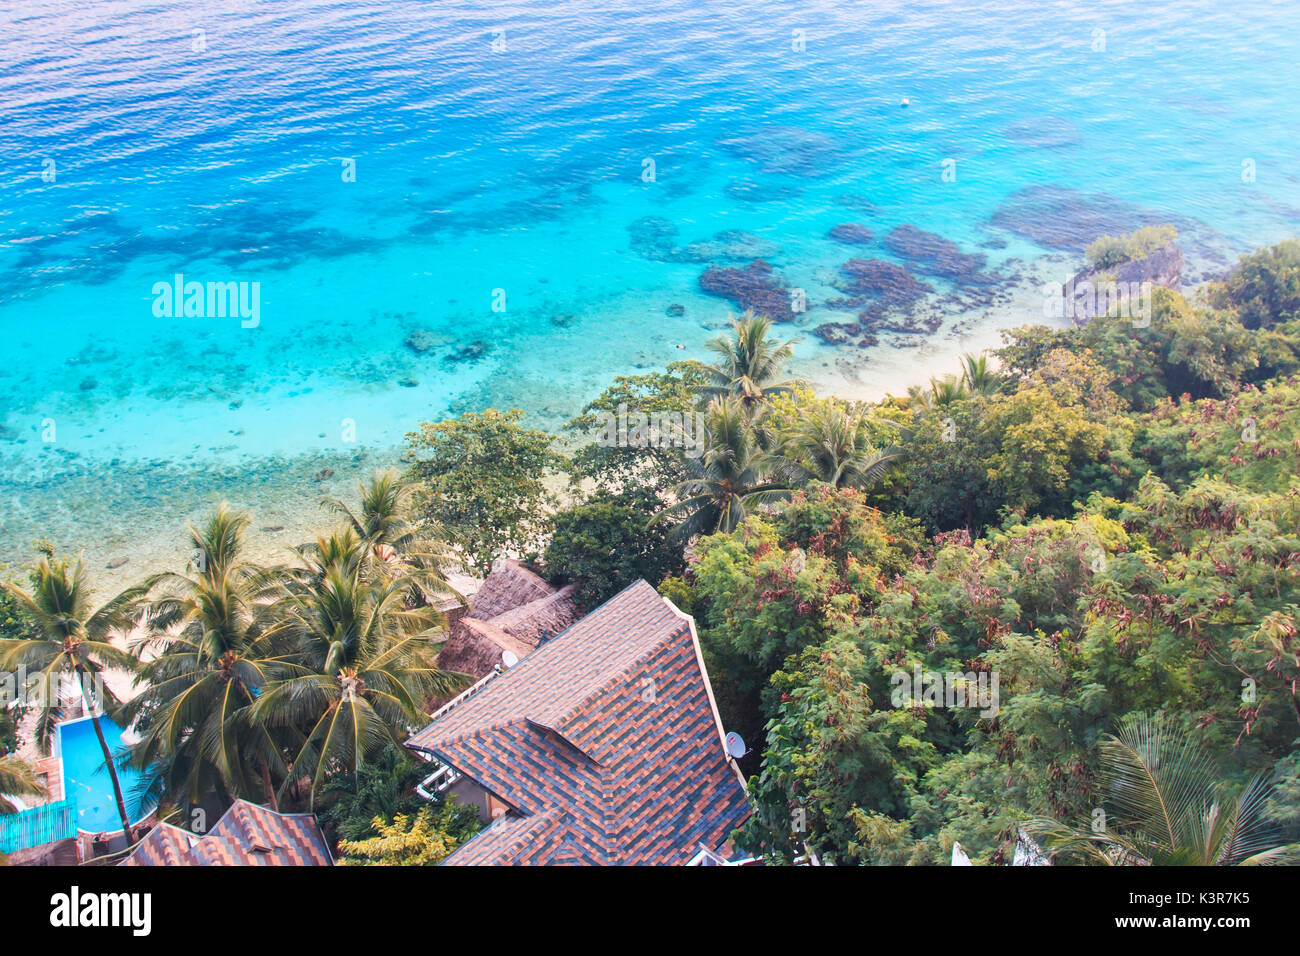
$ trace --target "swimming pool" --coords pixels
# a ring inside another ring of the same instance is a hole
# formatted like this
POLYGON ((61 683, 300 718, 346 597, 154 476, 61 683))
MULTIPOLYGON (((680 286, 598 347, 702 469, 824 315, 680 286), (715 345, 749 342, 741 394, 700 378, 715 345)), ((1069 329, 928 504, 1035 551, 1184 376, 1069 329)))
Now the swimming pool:
MULTIPOLYGON (((121 823, 116 804, 111 778, 104 764, 104 756, 89 717, 58 724, 57 741, 65 798, 75 797, 77 801, 77 824, 79 829, 90 833, 121 831, 121 823)), ((118 775, 128 815, 133 824, 140 821, 152 808, 152 801, 142 801, 134 791, 143 776, 140 772, 117 761, 118 775)), ((116 758, 123 748, 121 727, 107 717, 101 716, 99 723, 110 751, 116 758)))

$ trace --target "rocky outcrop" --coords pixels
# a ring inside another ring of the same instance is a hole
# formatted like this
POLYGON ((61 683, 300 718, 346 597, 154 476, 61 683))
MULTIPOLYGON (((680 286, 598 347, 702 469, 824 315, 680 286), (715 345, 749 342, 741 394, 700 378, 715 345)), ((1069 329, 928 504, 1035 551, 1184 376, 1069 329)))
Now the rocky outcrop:
POLYGON ((884 238, 885 246, 900 257, 913 263, 921 271, 959 283, 971 283, 987 281, 981 272, 987 260, 983 254, 965 254, 956 244, 942 236, 921 229, 911 224, 903 224, 890 231, 884 238))
POLYGON ((1069 187, 1043 185, 1025 188, 1010 195, 996 210, 991 220, 992 225, 1025 237, 1046 248, 1082 253, 1088 244, 1102 235, 1127 235, 1143 225, 1154 225, 1164 220, 1108 194, 1083 192, 1069 187))
POLYGON ((751 310, 756 314, 766 316, 774 321, 791 321, 794 317, 789 289, 784 280, 775 274, 771 265, 762 259, 756 259, 743 268, 711 267, 700 276, 699 285, 704 292, 731 300, 742 310, 751 310))
POLYGON ((868 227, 853 223, 845 223, 834 226, 829 230, 827 235, 831 240, 848 245, 865 245, 873 242, 873 233, 868 227))
POLYGON ((1117 282, 1127 283, 1148 282, 1168 288, 1176 288, 1181 284, 1182 274, 1186 264, 1183 254, 1176 244, 1171 244, 1142 258, 1128 261, 1113 270, 1117 282))
POLYGON ((1117 309, 1119 314, 1149 320, 1151 304, 1149 294, 1150 285, 1176 289, 1181 285, 1185 262, 1183 254, 1176 244, 1171 244, 1144 257, 1131 260, 1106 270, 1090 268, 1075 274, 1062 289, 1062 313, 1076 325, 1083 325, 1100 315, 1113 313, 1117 309))

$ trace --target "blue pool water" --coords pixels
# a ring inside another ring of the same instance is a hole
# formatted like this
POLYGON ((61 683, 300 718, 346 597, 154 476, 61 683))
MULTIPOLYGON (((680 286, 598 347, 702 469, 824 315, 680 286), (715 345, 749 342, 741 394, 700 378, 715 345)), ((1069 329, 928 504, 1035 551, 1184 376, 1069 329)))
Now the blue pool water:
MULTIPOLYGON (((103 754, 90 719, 60 724, 57 731, 57 744, 61 758, 65 798, 76 797, 79 829, 89 832, 114 832, 122 830, 110 776, 104 764, 103 754)), ((133 823, 138 822, 148 811, 153 804, 144 804, 134 790, 142 775, 137 770, 119 765, 117 771, 128 815, 133 823)), ((108 718, 100 718, 100 725, 111 753, 117 755, 122 749, 122 728, 108 718)))
MULTIPOLYGON (((1224 268, 1238 252, 1300 232, 1300 102, 1293 85, 1300 49, 1294 3, 1146 2, 855 3, 682 0, 619 4, 589 0, 287 0, 202 3, 47 0, 0 9, 4 67, 0 72, 0 341, 0 481, 37 496, 49 476, 88 467, 248 464, 312 453, 351 462, 359 449, 392 449, 420 420, 489 407, 520 406, 535 424, 556 428, 614 376, 697 355, 736 306, 699 288, 707 262, 674 251, 741 230, 749 236, 721 265, 740 266, 757 251, 790 286, 806 289, 810 308, 783 329, 800 339, 798 372, 849 395, 902 389, 960 350, 996 342, 996 329, 1042 318, 1037 299, 980 300, 932 282, 945 322, 929 336, 884 336, 876 348, 822 344, 812 330, 854 316, 837 305, 839 268, 851 256, 899 259, 880 238, 903 223, 941 234, 1007 278, 1039 266, 1061 276, 1079 258, 1075 232, 1175 220, 1199 274, 1224 268), (155 287, 180 274, 193 281, 259 284, 256 327, 237 318, 158 315, 155 287), (875 241, 849 247, 826 234, 841 223, 868 226, 875 241)), ((30 526, 0 512, 0 538, 24 541, 55 518, 75 529, 81 499, 65 489, 30 526)))

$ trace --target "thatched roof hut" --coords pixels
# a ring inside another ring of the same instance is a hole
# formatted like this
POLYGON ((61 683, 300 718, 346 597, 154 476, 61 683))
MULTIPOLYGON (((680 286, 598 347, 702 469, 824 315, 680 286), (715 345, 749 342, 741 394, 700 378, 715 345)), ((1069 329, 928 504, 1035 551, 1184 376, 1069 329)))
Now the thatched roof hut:
POLYGON ((539 576, 514 560, 504 559, 498 561, 471 602, 469 616, 484 620, 490 620, 498 615, 532 601, 552 595, 556 590, 539 576))
POLYGON ((502 654, 508 650, 521 660, 533 647, 519 641, 492 623, 467 617, 455 624, 450 636, 439 651, 438 668, 471 675, 476 679, 485 676, 503 664, 502 654))
POLYGON ((544 637, 555 637, 582 616, 573 596, 577 587, 571 584, 548 596, 540 598, 500 614, 491 619, 492 623, 508 634, 534 649, 544 637))
POLYGON ((441 669, 467 674, 478 679, 503 666, 503 653, 509 651, 518 659, 525 657, 546 637, 558 635, 582 616, 573 596, 573 584, 558 590, 516 561, 507 559, 498 562, 470 603, 469 611, 453 625, 449 636, 440 649, 438 664, 441 669))

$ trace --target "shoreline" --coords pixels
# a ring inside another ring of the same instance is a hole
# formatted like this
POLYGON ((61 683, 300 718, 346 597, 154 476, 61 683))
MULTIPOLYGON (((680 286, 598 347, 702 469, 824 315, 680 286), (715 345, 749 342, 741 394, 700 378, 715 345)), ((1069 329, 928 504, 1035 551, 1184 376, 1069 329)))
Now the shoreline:
MULTIPOLYGON (((99 461, 75 455, 49 470, 24 464, 18 456, 0 457, 0 495, 11 504, 0 516, 0 577, 17 578, 38 558, 32 543, 47 539, 59 554, 82 555, 96 600, 103 601, 151 573, 182 569, 189 556, 186 522, 198 522, 222 501, 249 513, 248 554, 253 561, 272 561, 329 529, 335 519, 320 507, 321 497, 356 498, 358 481, 383 468, 402 467, 403 444, 314 450, 291 456, 248 456, 232 461, 213 456, 205 460, 99 461)), ((930 335, 885 334, 871 349, 825 345, 813 339, 810 328, 777 323, 774 336, 800 340, 789 373, 808 380, 817 392, 855 401, 877 401, 889 394, 904 396, 909 386, 959 371, 960 356, 999 346, 1001 330, 1027 324, 1051 324, 1042 315, 1042 284, 1078 267, 1082 258, 1056 252, 1019 264, 1018 274, 1000 287, 1001 301, 963 310, 945 309, 939 295, 920 306, 942 316, 942 325, 930 335)), ((555 433, 581 407, 557 414, 553 405, 527 410, 529 423, 555 433)), ((1190 256, 1186 274, 1199 274, 1190 256)))

